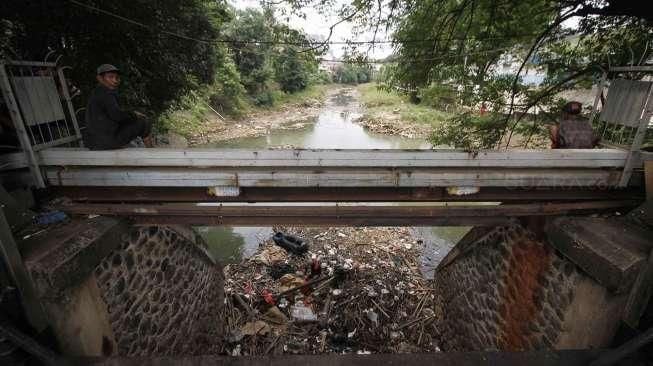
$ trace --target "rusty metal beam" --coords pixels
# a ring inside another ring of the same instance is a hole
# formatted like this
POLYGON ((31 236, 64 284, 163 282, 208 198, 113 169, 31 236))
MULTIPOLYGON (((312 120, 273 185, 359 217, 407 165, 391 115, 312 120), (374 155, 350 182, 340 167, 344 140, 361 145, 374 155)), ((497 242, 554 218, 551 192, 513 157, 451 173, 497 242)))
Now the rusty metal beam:
POLYGON ((277 225, 303 227, 385 227, 390 226, 394 227, 443 226, 487 226, 491 227, 511 224, 511 219, 504 217, 461 217, 413 218, 384 217, 386 218, 318 217, 285 216, 273 217, 262 217, 234 216, 225 217, 211 216, 169 216, 137 216, 133 218, 135 225, 179 225, 177 224, 204 226, 254 226, 273 226, 277 225))
POLYGON ((538 203, 524 204, 451 206, 447 205, 411 206, 355 206, 321 205, 270 206, 230 204, 226 205, 204 205, 177 203, 155 204, 94 204, 78 203, 64 206, 60 209, 72 214, 95 214, 132 217, 137 223, 160 224, 179 223, 201 225, 251 225, 290 224, 300 226, 459 226, 482 225, 500 225, 515 217, 581 214, 619 209, 636 205, 637 201, 598 201, 563 203, 538 203))
POLYGON ((631 188, 618 190, 544 187, 538 188, 517 188, 489 187, 481 188, 479 193, 460 196, 448 194, 444 187, 422 188, 398 187, 393 188, 379 187, 243 187, 238 197, 217 197, 208 193, 207 188, 195 187, 76 187, 58 186, 50 188, 49 193, 53 196, 65 196, 74 201, 91 202, 519 202, 562 201, 611 200, 639 200, 645 198, 642 188, 631 188))

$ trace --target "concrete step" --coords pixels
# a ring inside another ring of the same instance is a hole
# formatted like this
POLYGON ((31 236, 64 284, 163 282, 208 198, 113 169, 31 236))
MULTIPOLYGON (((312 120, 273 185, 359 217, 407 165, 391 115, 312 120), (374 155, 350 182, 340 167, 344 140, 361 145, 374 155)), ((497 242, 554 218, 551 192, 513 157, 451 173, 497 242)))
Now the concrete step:
POLYGON ((547 224, 547 236, 550 244, 595 280, 615 293, 623 293, 628 291, 646 262, 653 245, 653 232, 647 228, 633 223, 626 218, 617 216, 608 218, 576 217, 561 217, 553 219, 547 224))

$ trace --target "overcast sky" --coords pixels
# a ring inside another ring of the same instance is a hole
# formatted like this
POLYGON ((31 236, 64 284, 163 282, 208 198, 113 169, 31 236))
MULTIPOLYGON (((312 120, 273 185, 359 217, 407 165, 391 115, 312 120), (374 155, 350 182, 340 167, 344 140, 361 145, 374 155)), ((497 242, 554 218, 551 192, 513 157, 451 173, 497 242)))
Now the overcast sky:
MULTIPOLYGON (((278 20, 288 24, 293 28, 300 29, 309 35, 319 35, 325 38, 329 35, 329 27, 339 19, 331 14, 321 14, 311 8, 305 9, 306 19, 297 16, 293 16, 287 21, 284 17, 279 14, 278 20)), ((371 34, 365 34, 357 36, 352 35, 353 27, 352 23, 342 23, 335 27, 330 41, 365 40, 365 41, 373 39, 371 34)), ((388 45, 375 45, 375 49, 369 53, 369 57, 373 59, 381 59, 389 56, 392 52, 392 48, 388 45)), ((261 8, 258 0, 228 0, 230 4, 239 9, 244 9, 250 7, 261 9, 261 8)), ((331 45, 329 53, 325 58, 340 58, 344 52, 344 45, 331 45)), ((377 40, 390 38, 380 30, 376 37, 377 40)), ((339 4, 349 3, 349 1, 339 0, 339 4)))

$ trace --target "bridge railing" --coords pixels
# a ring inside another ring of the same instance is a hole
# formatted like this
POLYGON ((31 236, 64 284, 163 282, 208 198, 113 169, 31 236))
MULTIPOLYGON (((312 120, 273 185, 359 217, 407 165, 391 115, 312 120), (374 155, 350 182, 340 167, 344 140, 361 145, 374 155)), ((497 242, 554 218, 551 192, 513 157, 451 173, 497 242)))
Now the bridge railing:
POLYGON ((631 177, 636 164, 637 155, 640 150, 648 132, 651 128, 651 119, 653 115, 653 81, 632 80, 621 78, 609 80, 608 75, 613 75, 639 73, 653 73, 653 66, 611 67, 602 77, 594 103, 591 118, 597 127, 602 145, 623 149, 629 152, 619 184, 622 188, 627 185, 631 177), (603 98, 606 91, 605 103, 599 111, 599 103, 603 98))
POLYGON ((69 146, 81 140, 81 134, 62 67, 58 67, 56 63, 46 62, 6 61, 0 61, 0 86, 4 100, 22 149, 24 152, 37 187, 45 187, 45 181, 40 170, 38 160, 35 156, 35 152, 51 147, 60 146, 69 146))
MULTIPOLYGON (((623 150, 596 149, 586 150, 525 150, 467 152, 451 150, 402 151, 398 150, 298 150, 280 151, 256 150, 214 150, 191 149, 183 150, 153 149, 106 151, 61 148, 79 140, 81 135, 62 68, 54 63, 12 61, 0 63, 0 86, 24 152, 24 156, 6 155, 0 158, 3 167, 29 166, 37 187, 43 187, 47 184, 65 186, 208 187, 438 187, 461 186, 484 187, 612 187, 628 185, 634 168, 641 165, 637 153, 641 146, 653 112, 653 83, 627 80, 614 80, 606 105, 598 116, 605 126, 602 133, 606 136, 624 135, 627 127, 632 130, 632 142, 623 150), (617 125, 624 128, 615 133, 617 125)), ((649 71, 639 68, 617 69, 612 72, 649 71)))
MULTIPOLYGON (((118 187, 200 187, 209 188, 216 192, 229 192, 229 188, 252 187, 391 187, 395 188, 406 187, 553 187, 561 189, 580 187, 614 188, 618 184, 628 152, 614 149, 517 150, 468 152, 456 150, 264 150, 168 149, 127 149, 104 151, 92 151, 70 148, 40 150, 37 157, 49 184, 55 186, 118 187)), ((18 164, 19 155, 11 163, 18 164)))

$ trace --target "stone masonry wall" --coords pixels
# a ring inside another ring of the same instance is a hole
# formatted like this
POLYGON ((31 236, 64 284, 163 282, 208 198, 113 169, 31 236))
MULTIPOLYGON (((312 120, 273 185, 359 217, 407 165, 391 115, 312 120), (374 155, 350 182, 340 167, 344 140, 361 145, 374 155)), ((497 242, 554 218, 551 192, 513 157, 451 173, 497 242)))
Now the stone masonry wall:
POLYGON ((563 257, 547 244, 535 238, 534 234, 516 224, 511 226, 488 229, 475 229, 459 243, 439 267, 435 277, 435 284, 444 316, 439 325, 443 350, 449 351, 502 350, 509 351, 543 349, 599 347, 607 345, 616 330, 619 321, 618 310, 626 298, 614 296, 580 271, 573 263, 563 257))
POLYGON ((102 297, 106 303, 110 324, 114 333, 115 344, 107 345, 112 354, 132 356, 157 355, 155 356, 205 354, 215 352, 221 341, 220 332, 221 327, 220 308, 223 303, 223 276, 221 267, 211 259, 200 239, 189 229, 153 226, 149 227, 134 228, 126 240, 97 266, 95 273, 102 297))

